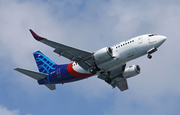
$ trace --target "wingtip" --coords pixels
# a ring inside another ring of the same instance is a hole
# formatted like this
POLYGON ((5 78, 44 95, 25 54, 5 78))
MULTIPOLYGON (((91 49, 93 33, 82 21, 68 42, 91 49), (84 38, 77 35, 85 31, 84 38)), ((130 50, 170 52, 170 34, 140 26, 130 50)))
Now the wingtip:
POLYGON ((19 68, 15 68, 14 70, 19 72, 21 69, 19 68))
POLYGON ((29 29, 29 30, 35 39, 39 41, 42 40, 46 39, 44 38, 39 36, 31 29, 29 29))
POLYGON ((29 29, 30 33, 32 30, 33 29, 29 29))

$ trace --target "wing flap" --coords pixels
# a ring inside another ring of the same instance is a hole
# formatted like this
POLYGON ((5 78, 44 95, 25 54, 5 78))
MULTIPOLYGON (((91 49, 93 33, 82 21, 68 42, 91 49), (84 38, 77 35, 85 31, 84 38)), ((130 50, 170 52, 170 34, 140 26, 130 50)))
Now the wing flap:
POLYGON ((72 61, 76 61, 77 62, 81 60, 82 58, 79 56, 77 56, 73 54, 69 53, 66 51, 64 51, 58 48, 57 48, 53 51, 56 53, 60 55, 61 56, 65 57, 70 60, 72 61))
POLYGON ((101 74, 103 75, 99 75, 98 78, 104 80, 109 76, 105 75, 101 74))
POLYGON ((122 91, 129 89, 128 88, 127 80, 125 79, 122 80, 122 81, 117 84, 117 87, 122 91))
POLYGON ((58 43, 45 39, 40 41, 45 44, 54 48, 55 48, 54 52, 72 61, 77 61, 81 60, 78 58, 74 58, 73 60, 73 57, 78 57, 85 58, 93 55, 92 54, 92 53, 85 51, 81 50, 71 47, 58 43))

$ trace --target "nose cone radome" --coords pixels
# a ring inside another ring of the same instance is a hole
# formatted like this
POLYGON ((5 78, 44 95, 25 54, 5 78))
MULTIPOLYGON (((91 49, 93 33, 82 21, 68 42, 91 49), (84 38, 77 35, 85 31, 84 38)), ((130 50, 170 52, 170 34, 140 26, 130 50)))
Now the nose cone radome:
POLYGON ((166 41, 167 37, 166 39, 166 36, 161 36, 160 40, 161 38, 160 42, 161 40, 162 43, 166 41))
POLYGON ((158 46, 162 45, 166 40, 167 38, 164 36, 159 36, 158 39, 158 46))

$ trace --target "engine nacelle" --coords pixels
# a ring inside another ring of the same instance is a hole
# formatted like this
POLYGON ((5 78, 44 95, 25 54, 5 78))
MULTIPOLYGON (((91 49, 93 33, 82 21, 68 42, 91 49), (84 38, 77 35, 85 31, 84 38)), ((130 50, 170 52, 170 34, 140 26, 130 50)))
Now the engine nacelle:
POLYGON ((122 75, 123 75, 124 78, 129 78, 139 74, 140 72, 140 67, 137 65, 132 65, 134 66, 130 66, 125 69, 122 75))
POLYGON ((103 48, 95 52, 94 57, 96 61, 107 59, 112 57, 112 49, 110 47, 106 47, 104 48, 103 48))

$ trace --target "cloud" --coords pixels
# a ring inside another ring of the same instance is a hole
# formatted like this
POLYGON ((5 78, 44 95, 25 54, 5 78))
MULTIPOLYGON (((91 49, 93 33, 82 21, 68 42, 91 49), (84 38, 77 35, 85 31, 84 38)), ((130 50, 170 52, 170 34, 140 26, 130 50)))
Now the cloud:
POLYGON ((8 110, 6 107, 0 106, 0 115, 19 115, 19 110, 8 110))
MULTIPOLYGON (((1 105, 0 106, 0 115, 20 115, 20 111, 18 110, 10 110, 7 108, 1 105)), ((25 114, 28 115, 33 115, 31 114, 27 113, 29 114, 25 114)))
MULTIPOLYGON (((122 1, 117 0, 109 1, 101 0, 103 1, 85 1, 81 0, 75 1, 27 1, 29 0, 23 1, 19 0, 15 1, 8 0, 6 1, 0 1, 0 47, 1 45, 0 52, 0 66, 2 69, 0 79, 0 83, 4 85, 7 83, 9 84, 6 88, 9 95, 16 95, 12 98, 17 100, 21 97, 19 94, 25 95, 29 98, 32 98, 36 100, 40 97, 44 99, 46 95, 52 97, 52 94, 62 95, 61 89, 68 89, 68 92, 72 92, 71 95, 80 96, 92 101, 101 99, 104 101, 110 100, 112 103, 108 106, 112 109, 102 108, 106 110, 100 113, 113 114, 117 114, 121 113, 128 114, 171 114, 180 112, 178 108, 179 104, 179 98, 180 94, 179 85, 180 78, 179 77, 179 47, 179 32, 180 22, 179 24, 180 14, 179 1, 174 0, 170 1, 165 0, 163 1, 145 1, 141 0, 135 1, 122 1), (95 51, 103 47, 112 45, 124 40, 140 35, 148 33, 155 33, 164 35, 168 37, 167 41, 159 48, 157 53, 152 54, 154 59, 150 60, 145 56, 127 63, 128 66, 135 64, 141 65, 141 74, 132 78, 128 79, 129 91, 121 92, 116 88, 112 90, 110 86, 95 76, 86 80, 64 85, 58 85, 57 92, 50 93, 45 87, 37 85, 37 82, 12 70, 16 67, 21 67, 32 70, 37 71, 37 69, 32 54, 34 51, 41 50, 46 55, 57 63, 70 63, 67 60, 53 53, 53 49, 34 40, 29 31, 27 31, 31 28, 38 34, 43 37, 68 45, 78 48, 90 51, 95 51), (59 90, 61 94, 58 93, 59 90)), ((11 111, 13 115, 19 115, 19 110, 11 111)), ((0 106, 0 110, 9 111, 6 107, 0 106)), ((109 101, 104 104, 108 105, 109 101)), ((2 86, 0 89, 4 91, 2 86)))

